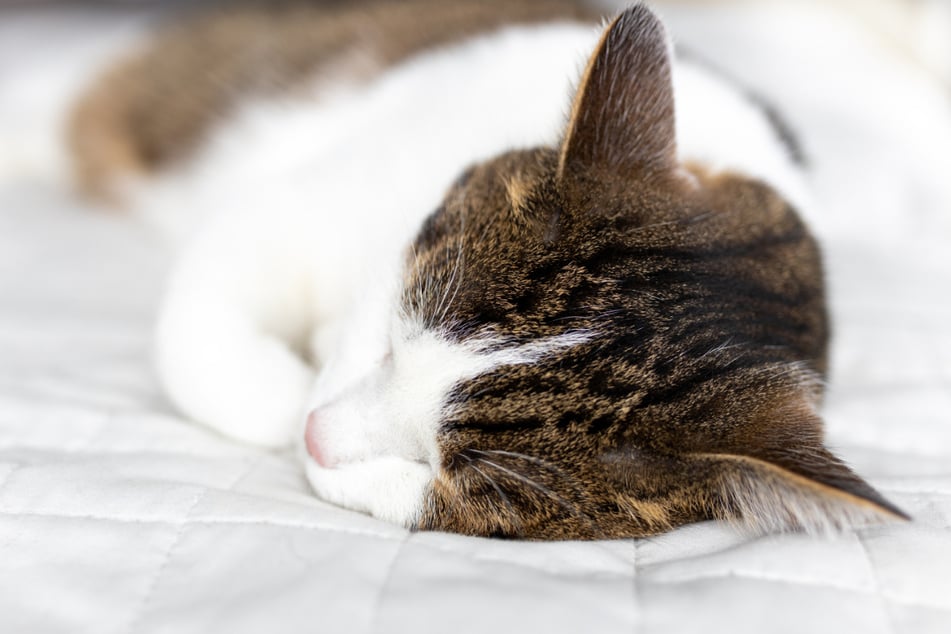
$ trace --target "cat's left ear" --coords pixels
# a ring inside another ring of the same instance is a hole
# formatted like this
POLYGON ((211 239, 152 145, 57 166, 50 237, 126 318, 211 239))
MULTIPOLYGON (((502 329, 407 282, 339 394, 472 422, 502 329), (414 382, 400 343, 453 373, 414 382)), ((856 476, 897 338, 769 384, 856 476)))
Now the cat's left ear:
POLYGON ((666 171, 676 167, 674 107, 669 44, 663 24, 648 8, 639 4, 624 11, 609 24, 589 61, 574 99, 570 119, 562 144, 558 169, 559 182, 581 173, 596 177, 600 175, 626 178, 666 171))
POLYGON ((886 499, 821 445, 816 447, 776 450, 764 456, 724 453, 693 454, 687 457, 688 471, 693 469, 696 476, 694 483, 704 490, 702 498, 710 516, 735 523, 755 534, 800 530, 816 534, 827 534, 845 529, 894 520, 908 520, 909 516, 886 499))

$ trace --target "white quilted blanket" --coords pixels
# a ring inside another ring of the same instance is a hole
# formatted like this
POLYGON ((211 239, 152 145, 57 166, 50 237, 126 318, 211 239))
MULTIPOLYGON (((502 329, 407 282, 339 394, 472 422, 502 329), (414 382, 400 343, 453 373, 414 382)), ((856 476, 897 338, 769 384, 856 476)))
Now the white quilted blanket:
MULTIPOLYGON (((809 10, 760 9, 668 12, 679 40, 714 55, 719 64, 769 92, 800 128, 825 213, 812 222, 826 249, 835 324, 834 367, 826 409, 830 443, 883 493, 914 516, 912 523, 874 528, 825 542, 795 535, 748 539, 719 524, 694 525, 653 539, 592 543, 517 543, 406 531, 315 500, 292 457, 236 445, 182 419, 165 402, 151 373, 148 357, 150 325, 170 253, 151 231, 125 218, 91 212, 44 178, 0 176, 0 633, 300 632, 638 632, 948 633, 951 627, 951 108, 939 85, 845 22, 809 10)), ((81 40, 58 19, 18 22, 0 13, 0 153, 9 155, 29 116, 22 95, 49 70, 29 55, 30 26, 39 61, 57 51, 64 60, 81 40), (16 31, 18 45, 2 45, 16 31)))

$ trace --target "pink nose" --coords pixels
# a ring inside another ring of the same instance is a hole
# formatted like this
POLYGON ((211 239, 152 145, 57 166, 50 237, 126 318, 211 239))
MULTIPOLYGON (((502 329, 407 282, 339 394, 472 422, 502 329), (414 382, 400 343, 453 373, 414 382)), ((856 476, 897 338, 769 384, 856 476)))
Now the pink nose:
POLYGON ((321 439, 320 420, 317 408, 308 415, 305 430, 305 445, 308 453, 318 465, 324 468, 333 468, 334 462, 328 455, 321 439))

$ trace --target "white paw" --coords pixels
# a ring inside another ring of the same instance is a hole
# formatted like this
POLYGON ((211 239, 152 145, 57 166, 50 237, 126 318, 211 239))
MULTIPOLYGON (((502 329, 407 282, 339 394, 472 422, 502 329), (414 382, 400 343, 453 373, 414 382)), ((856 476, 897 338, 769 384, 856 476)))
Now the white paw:
POLYGON ((173 401, 189 417, 210 427, 229 437, 245 442, 273 448, 291 445, 300 435, 307 396, 313 381, 313 372, 282 340, 258 330, 250 321, 232 309, 207 304, 190 306, 188 310, 172 309, 165 312, 159 324, 157 350, 159 375, 173 401))

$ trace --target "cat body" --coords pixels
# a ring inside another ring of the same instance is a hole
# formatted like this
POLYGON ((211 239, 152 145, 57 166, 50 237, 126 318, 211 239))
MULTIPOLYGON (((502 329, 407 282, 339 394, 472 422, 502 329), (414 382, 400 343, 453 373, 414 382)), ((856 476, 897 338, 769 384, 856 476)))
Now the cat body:
MULTIPOLYGON (((72 139, 85 189, 117 198, 159 221, 189 229, 158 320, 156 351, 159 375, 172 400, 188 416, 232 438, 268 447, 299 445, 308 478, 319 497, 408 527, 526 538, 588 538, 648 535, 700 518, 732 519, 758 530, 835 527, 899 512, 823 448, 817 406, 825 364, 827 329, 818 249, 794 210, 811 213, 799 164, 767 112, 728 81, 695 63, 672 61, 669 42, 657 18, 638 4, 604 27, 572 3, 458 3, 417 3, 360 9, 308 10, 285 23, 317 36, 262 66, 283 87, 206 94, 213 107, 187 109, 175 96, 147 86, 206 86, 173 52, 221 39, 227 52, 255 46, 238 17, 213 17, 167 36, 106 76, 76 108, 72 139), (372 33, 375 46, 340 33, 372 33)), ((250 33, 276 17, 250 12, 250 33)))

